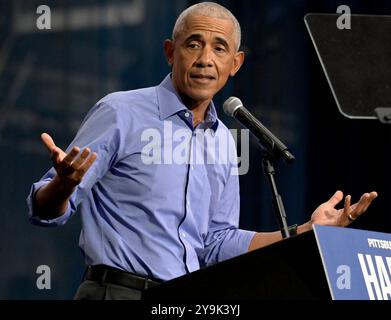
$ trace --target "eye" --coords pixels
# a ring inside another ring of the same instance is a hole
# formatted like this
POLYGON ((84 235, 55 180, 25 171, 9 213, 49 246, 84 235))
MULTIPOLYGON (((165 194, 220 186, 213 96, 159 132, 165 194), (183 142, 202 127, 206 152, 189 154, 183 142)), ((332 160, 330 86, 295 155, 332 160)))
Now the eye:
POLYGON ((188 43, 188 48, 195 49, 199 49, 200 47, 199 43, 193 41, 193 42, 188 43))
POLYGON ((225 53, 226 52, 226 48, 223 46, 216 46, 215 49, 218 53, 225 53))

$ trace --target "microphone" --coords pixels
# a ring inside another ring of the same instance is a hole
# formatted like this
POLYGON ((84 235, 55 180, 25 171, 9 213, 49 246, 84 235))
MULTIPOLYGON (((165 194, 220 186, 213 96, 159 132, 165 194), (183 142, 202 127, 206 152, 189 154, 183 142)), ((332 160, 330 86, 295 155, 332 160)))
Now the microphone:
POLYGON ((256 137, 263 148, 275 159, 282 158, 288 162, 292 162, 295 158, 289 151, 287 147, 275 136, 256 118, 244 107, 240 99, 236 97, 230 97, 224 102, 223 107, 224 111, 227 115, 232 117, 239 121, 242 125, 248 129, 256 137))

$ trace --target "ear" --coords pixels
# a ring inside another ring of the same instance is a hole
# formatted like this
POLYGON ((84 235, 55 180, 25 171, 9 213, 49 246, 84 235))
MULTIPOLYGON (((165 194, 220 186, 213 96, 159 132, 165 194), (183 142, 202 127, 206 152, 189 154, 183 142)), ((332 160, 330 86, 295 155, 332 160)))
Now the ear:
POLYGON ((243 64, 244 62, 245 56, 244 52, 240 51, 240 52, 235 53, 233 64, 231 69, 230 76, 232 77, 238 72, 240 68, 243 64))
POLYGON ((172 40, 166 39, 163 45, 166 58, 169 65, 170 66, 172 66, 174 61, 174 43, 172 40))

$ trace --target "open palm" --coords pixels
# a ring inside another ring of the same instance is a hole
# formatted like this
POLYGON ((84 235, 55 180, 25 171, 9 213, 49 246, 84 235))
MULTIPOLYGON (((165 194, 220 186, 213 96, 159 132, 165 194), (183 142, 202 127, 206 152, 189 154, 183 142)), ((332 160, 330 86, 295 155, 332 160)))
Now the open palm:
POLYGON ((95 152, 91 153, 90 148, 85 148, 81 153, 79 147, 73 147, 71 151, 67 154, 60 148, 56 146, 51 136, 46 133, 41 134, 41 138, 44 144, 50 152, 52 161, 58 177, 62 182, 72 186, 75 186, 79 184, 85 174, 89 169, 97 158, 97 154, 95 152))
POLYGON ((344 208, 340 209, 336 209, 335 206, 342 201, 343 197, 343 193, 341 191, 337 191, 328 201, 320 205, 313 213, 311 217, 311 223, 324 225, 339 226, 343 227, 348 225, 354 220, 367 210, 368 207, 371 203, 377 196, 377 192, 365 193, 363 194, 358 202, 352 205, 351 204, 351 196, 349 195, 345 197, 344 208))

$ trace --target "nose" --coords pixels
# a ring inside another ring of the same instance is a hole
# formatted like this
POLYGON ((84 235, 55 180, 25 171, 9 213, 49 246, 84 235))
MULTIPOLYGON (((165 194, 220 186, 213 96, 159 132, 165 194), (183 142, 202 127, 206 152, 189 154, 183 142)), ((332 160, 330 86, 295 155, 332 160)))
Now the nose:
POLYGON ((195 65, 198 67, 209 67, 213 66, 212 61, 212 50, 207 46, 201 50, 199 55, 196 61, 195 60, 195 65))

